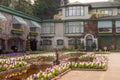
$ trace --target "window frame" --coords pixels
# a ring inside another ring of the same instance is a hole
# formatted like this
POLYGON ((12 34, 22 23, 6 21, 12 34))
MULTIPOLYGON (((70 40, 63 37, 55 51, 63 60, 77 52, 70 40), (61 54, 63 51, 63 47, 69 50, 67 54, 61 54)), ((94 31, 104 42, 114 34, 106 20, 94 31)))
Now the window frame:
POLYGON ((65 32, 63 33, 68 34, 77 34, 84 33, 84 22, 82 21, 77 21, 75 22, 65 22, 65 32), (78 31, 78 29, 79 29, 79 30, 78 31), (73 32, 73 30, 74 30, 74 31, 73 32))
POLYGON ((65 15, 66 17, 73 16, 84 16, 85 14, 85 10, 84 6, 69 6, 71 7, 66 7, 65 10, 65 15), (79 12, 79 13, 78 14, 78 12, 79 12))
POLYGON ((40 33, 45 34, 55 34, 55 23, 53 22, 50 22, 46 23, 42 23, 42 32, 40 33))
POLYGON ((58 39, 57 41, 57 45, 60 46, 64 45, 64 40, 62 39, 58 39))

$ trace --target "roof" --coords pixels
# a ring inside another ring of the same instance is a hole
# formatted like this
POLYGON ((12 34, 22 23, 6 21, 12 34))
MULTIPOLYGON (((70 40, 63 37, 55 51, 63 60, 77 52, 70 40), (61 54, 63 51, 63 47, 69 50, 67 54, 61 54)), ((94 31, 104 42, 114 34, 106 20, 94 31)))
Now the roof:
POLYGON ((27 19, 32 20, 37 22, 41 22, 41 19, 30 15, 24 13, 16 10, 11 9, 7 7, 0 5, 0 11, 12 14, 13 15, 21 17, 27 19))
POLYGON ((118 2, 95 2, 93 3, 86 3, 90 5, 91 5, 92 8, 107 8, 120 7, 120 3, 118 2))
POLYGON ((110 2, 106 1, 108 2, 99 2, 85 3, 81 3, 77 1, 76 2, 65 4, 67 5, 65 5, 61 7, 72 6, 91 6, 91 8, 109 8, 120 7, 120 3, 115 1, 113 2, 108 1, 110 2))
POLYGON ((78 1, 75 2, 66 4, 67 5, 65 5, 61 7, 73 6, 90 6, 90 4, 87 4, 81 3, 78 1))
POLYGON ((102 20, 103 19, 108 19, 115 20, 119 19, 120 21, 120 15, 115 15, 117 16, 112 16, 100 18, 98 18, 102 20))

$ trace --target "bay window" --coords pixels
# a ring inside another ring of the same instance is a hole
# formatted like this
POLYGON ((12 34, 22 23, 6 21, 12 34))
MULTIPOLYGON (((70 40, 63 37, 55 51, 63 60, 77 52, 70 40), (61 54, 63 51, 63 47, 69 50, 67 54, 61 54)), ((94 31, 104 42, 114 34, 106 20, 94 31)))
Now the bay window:
POLYGON ((83 33, 83 29, 84 25, 83 27, 83 22, 77 21, 79 22, 66 22, 65 25, 65 32, 66 34, 73 33, 83 33))
POLYGON ((98 21, 98 32, 107 33, 112 33, 112 21, 98 21))
POLYGON ((118 19, 115 23, 116 27, 116 32, 119 33, 120 33, 120 21, 118 19))
POLYGON ((67 16, 84 16, 84 7, 82 6, 75 6, 73 7, 66 7, 66 11, 65 9, 66 13, 65 11, 66 15, 67 16))

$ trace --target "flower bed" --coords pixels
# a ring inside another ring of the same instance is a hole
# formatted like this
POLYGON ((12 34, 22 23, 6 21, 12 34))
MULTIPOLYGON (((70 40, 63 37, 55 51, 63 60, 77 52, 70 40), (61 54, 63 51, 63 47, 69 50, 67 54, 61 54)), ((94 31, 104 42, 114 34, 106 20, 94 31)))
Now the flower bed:
POLYGON ((21 67, 12 69, 6 71, 0 72, 0 78, 5 79, 11 78, 11 77, 19 75, 23 75, 22 74, 27 72, 27 69, 31 68, 30 67, 30 65, 25 66, 21 67))
POLYGON ((71 70, 87 70, 96 71, 94 70, 99 71, 103 71, 107 70, 108 60, 106 57, 99 57, 99 56, 95 58, 94 57, 93 62, 78 62, 80 63, 76 62, 71 62, 63 63, 57 66, 55 66, 52 68, 47 68, 45 72, 41 72, 41 70, 38 74, 34 74, 32 75, 28 78, 25 80, 33 80, 31 79, 35 80, 39 79, 37 80, 56 80, 56 78, 58 78, 66 73, 71 70))
POLYGON ((28 69, 30 66, 31 65, 26 63, 26 62, 19 58, 8 58, 4 59, 0 59, 0 78, 6 78, 17 75, 18 74, 20 74, 20 72, 25 72, 27 68, 28 69))
POLYGON ((110 52, 108 51, 97 51, 99 52, 94 52, 94 54, 110 54, 110 52))
POLYGON ((38 74, 34 74, 32 75, 28 78, 26 80, 39 79, 40 80, 44 79, 42 80, 51 80, 56 78, 56 76, 57 76, 68 70, 70 67, 70 63, 66 63, 68 64, 60 64, 59 66, 55 66, 52 68, 47 68, 45 72, 40 71, 38 74))
POLYGON ((28 64, 25 62, 20 60, 18 61, 14 59, 0 59, 0 72, 5 71, 12 69, 13 69, 25 66, 28 64))

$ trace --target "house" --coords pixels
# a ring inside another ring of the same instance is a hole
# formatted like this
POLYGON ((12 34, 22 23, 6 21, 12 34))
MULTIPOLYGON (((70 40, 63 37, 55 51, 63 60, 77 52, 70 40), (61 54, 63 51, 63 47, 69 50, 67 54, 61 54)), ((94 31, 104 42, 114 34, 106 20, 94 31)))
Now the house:
POLYGON ((93 48, 97 50, 100 49, 104 49, 105 46, 108 50, 117 49, 119 49, 120 47, 120 42, 119 44, 120 38, 120 33, 119 35, 120 29, 120 3, 116 2, 104 2, 86 3, 75 2, 73 3, 68 3, 67 5, 63 5, 59 11, 58 17, 56 17, 56 15, 54 20, 43 20, 41 30, 42 28, 41 37, 41 44, 42 48, 47 49, 53 49, 56 47, 60 48, 72 49, 79 49, 84 48, 84 50, 91 51, 93 50, 93 48))
POLYGON ((78 49, 92 51, 93 49, 97 50, 106 48, 109 50, 116 49, 120 49, 120 3, 116 2, 104 2, 86 3, 75 2, 73 3, 69 3, 65 5, 62 2, 62 5, 58 12, 58 14, 54 16, 54 19, 50 20, 45 20, 47 19, 42 20, 38 18, 28 15, 18 11, 13 10, 3 6, 0 6, 0 47, 7 50, 11 49, 11 48, 16 46, 18 49, 18 51, 24 51, 25 49, 26 41, 28 36, 30 37, 30 41, 31 47, 32 50, 36 50, 40 49, 49 50, 56 48, 56 47, 62 49, 71 49, 69 50, 78 49))
POLYGON ((16 11, 6 7, 0 5, 0 47, 3 49, 8 50, 12 49, 16 47, 18 50, 19 51, 25 51, 27 36, 30 36, 31 49, 34 50, 40 49, 39 48, 40 37, 40 33, 41 25, 40 27, 41 20, 39 18, 33 17, 31 16, 18 11, 16 11))

